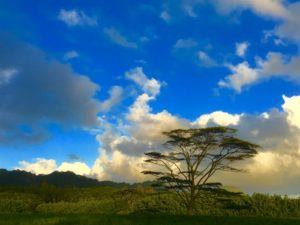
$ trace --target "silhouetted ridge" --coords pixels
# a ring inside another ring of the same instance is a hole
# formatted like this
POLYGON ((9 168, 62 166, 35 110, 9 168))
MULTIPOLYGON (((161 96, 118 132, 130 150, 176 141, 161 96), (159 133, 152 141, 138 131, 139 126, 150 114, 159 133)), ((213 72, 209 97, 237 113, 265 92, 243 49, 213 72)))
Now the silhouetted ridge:
POLYGON ((95 179, 79 175, 77 175, 72 172, 58 172, 56 171, 50 174, 46 175, 36 175, 29 172, 18 170, 9 171, 5 169, 0 169, 0 186, 4 186, 27 187, 32 187, 41 185, 42 183, 46 183, 54 185, 58 187, 84 187, 107 186, 114 187, 118 188, 127 186, 128 187, 134 187, 138 185, 148 186, 150 185, 149 181, 141 184, 137 184, 119 183, 111 181, 99 181, 95 179))

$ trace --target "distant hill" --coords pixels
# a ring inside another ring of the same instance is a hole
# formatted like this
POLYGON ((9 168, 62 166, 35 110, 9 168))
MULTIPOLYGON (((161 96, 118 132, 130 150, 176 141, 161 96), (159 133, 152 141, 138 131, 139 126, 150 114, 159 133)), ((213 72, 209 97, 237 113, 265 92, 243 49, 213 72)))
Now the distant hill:
POLYGON ((147 182, 139 184, 118 183, 111 181, 99 181, 95 179, 86 177, 85 176, 77 175, 72 172, 54 172, 50 174, 46 175, 36 175, 26 171, 18 170, 9 171, 5 169, 0 169, 0 186, 4 186, 27 187, 35 187, 40 185, 46 182, 46 183, 54 185, 58 187, 86 187, 107 186, 119 188, 124 187, 135 187, 138 185, 146 186, 150 186, 152 182, 147 182))

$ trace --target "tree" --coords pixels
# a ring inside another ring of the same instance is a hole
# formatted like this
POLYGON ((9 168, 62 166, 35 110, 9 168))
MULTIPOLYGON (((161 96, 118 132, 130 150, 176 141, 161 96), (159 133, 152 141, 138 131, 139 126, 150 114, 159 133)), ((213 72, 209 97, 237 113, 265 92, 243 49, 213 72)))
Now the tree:
POLYGON ((241 172, 242 170, 234 166, 234 163, 255 156, 259 147, 258 145, 236 138, 237 129, 225 127, 209 127, 211 128, 191 129, 178 129, 162 133, 167 136, 167 140, 164 145, 169 150, 165 153, 155 152, 148 152, 144 154, 149 158, 144 161, 154 165, 155 170, 141 172, 155 176, 158 182, 165 188, 174 190, 181 199, 186 207, 188 214, 194 214, 196 201, 200 198, 203 191, 217 191, 222 189, 221 183, 210 183, 209 180, 217 171, 222 171, 241 172))

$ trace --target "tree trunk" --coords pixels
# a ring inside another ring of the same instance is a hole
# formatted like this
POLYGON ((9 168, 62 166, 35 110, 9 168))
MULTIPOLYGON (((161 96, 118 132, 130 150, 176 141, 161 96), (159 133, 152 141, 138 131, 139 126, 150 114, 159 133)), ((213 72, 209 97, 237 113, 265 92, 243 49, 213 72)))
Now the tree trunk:
POLYGON ((194 215, 194 210, 192 206, 189 206, 187 209, 187 214, 190 215, 194 215))
POLYGON ((187 206, 187 214, 190 215, 194 215, 195 211, 195 208, 194 199, 191 199, 188 205, 187 206))

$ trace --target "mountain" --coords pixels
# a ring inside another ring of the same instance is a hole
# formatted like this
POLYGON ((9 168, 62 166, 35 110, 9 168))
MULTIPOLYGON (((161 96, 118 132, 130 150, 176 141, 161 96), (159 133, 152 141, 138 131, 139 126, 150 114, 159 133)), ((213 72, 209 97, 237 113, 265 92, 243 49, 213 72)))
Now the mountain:
MULTIPOLYGON (((119 188, 124 187, 134 187, 138 185, 138 184, 119 183, 111 181, 99 181, 95 179, 86 177, 85 176, 77 175, 72 172, 57 172, 57 171, 47 175, 36 175, 29 172, 24 171, 20 170, 15 170, 9 171, 5 169, 0 169, 0 186, 4 186, 27 187, 35 187, 40 185, 46 182, 46 183, 54 185, 58 187, 86 187, 107 186, 119 188)), ((146 181, 145 185, 140 184, 144 186, 148 186, 148 183, 146 181)))

